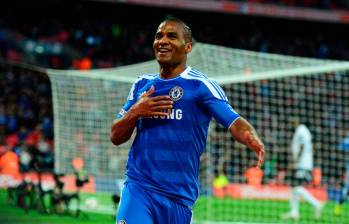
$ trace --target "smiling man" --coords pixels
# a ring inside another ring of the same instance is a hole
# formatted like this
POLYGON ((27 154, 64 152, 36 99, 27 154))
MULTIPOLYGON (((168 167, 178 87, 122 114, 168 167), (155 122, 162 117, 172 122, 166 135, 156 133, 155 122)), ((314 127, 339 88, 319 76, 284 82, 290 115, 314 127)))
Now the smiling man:
POLYGON ((258 158, 257 166, 260 167, 264 159, 264 146, 253 127, 231 107, 225 94, 218 84, 199 71, 187 66, 187 55, 192 51, 192 34, 190 29, 185 23, 178 19, 167 19, 160 24, 155 35, 153 46, 156 59, 160 66, 160 73, 143 75, 136 80, 132 87, 127 101, 113 122, 110 138, 115 145, 119 145, 130 139, 135 128, 137 133, 130 150, 127 164, 126 179, 117 216, 117 223, 130 224, 190 224, 192 216, 192 208, 199 194, 198 181, 200 157, 204 150, 208 131, 208 127, 212 117, 227 128, 235 139, 255 151, 258 158))

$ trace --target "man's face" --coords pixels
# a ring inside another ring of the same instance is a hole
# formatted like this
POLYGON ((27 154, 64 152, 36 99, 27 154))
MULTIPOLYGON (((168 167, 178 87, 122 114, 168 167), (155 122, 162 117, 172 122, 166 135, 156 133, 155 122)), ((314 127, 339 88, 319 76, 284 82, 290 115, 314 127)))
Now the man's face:
POLYGON ((172 21, 168 21, 160 24, 156 33, 153 45, 153 47, 156 59, 161 65, 166 65, 173 66, 180 64, 186 60, 186 54, 191 51, 191 43, 186 43, 184 36, 183 28, 181 24, 172 21))

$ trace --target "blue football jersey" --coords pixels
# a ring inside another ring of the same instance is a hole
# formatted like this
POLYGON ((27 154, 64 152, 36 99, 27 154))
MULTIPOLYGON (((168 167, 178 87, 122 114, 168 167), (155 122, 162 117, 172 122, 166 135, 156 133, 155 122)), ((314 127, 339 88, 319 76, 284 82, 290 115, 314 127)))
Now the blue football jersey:
POLYGON ((185 71, 178 76, 172 79, 163 79, 157 74, 140 76, 135 82, 132 87, 127 101, 117 116, 119 119, 134 105, 142 94, 150 89, 152 85, 156 88, 152 96, 169 95, 174 102, 173 107, 168 116, 157 116, 138 119, 136 126, 137 132, 130 150, 126 170, 126 182, 137 183, 150 190, 164 195, 183 205, 192 206, 197 198, 199 192, 198 181, 200 157, 205 147, 209 123, 213 116, 220 123, 227 128, 236 120, 240 117, 229 104, 224 92, 219 85, 200 72, 189 67, 185 71))

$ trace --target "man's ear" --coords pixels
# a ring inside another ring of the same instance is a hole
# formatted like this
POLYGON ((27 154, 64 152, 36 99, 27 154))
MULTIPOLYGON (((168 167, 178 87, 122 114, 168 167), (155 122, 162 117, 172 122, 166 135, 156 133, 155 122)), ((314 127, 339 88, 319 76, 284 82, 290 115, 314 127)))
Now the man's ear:
POLYGON ((193 45, 192 42, 188 42, 190 43, 186 43, 185 46, 186 53, 190 53, 192 50, 193 45))

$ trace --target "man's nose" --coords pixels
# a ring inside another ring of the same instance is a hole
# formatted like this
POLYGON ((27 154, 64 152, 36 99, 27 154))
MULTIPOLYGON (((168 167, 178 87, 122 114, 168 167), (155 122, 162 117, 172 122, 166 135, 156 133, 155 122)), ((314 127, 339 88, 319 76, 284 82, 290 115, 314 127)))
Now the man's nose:
POLYGON ((162 44, 168 44, 169 40, 165 35, 164 37, 162 37, 159 41, 160 46, 162 44))

